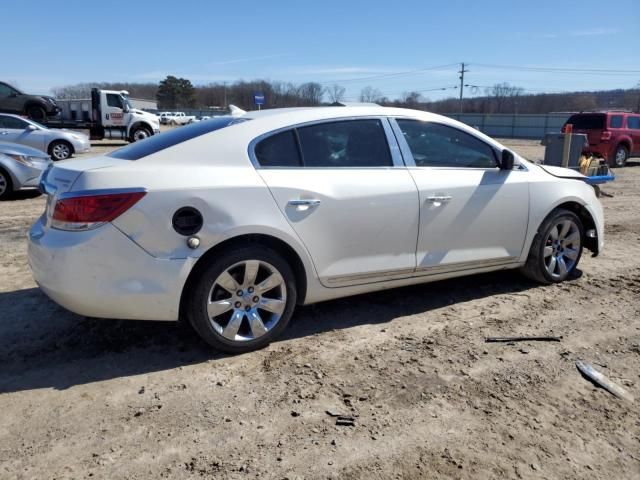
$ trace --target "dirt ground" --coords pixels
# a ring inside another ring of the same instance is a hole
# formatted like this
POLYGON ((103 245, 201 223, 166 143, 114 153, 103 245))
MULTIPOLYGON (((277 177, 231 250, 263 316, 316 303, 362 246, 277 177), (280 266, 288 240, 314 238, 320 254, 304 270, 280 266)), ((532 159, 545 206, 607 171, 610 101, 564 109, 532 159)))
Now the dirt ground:
MULTIPOLYGON (((605 252, 595 259, 585 253, 576 278, 561 285, 541 287, 511 271, 399 289, 299 308, 284 338, 264 350, 234 357, 213 352, 187 328, 168 323, 98 320, 79 317, 53 304, 33 283, 26 260, 27 228, 44 210, 44 198, 26 194, 0 204, 0 479, 276 478, 337 479, 415 478, 640 479, 640 181, 640 161, 635 160, 604 191, 614 196, 602 198, 607 219, 605 252), (637 397, 633 405, 618 399, 582 378, 574 364, 582 358, 637 397), (485 335, 554 334, 564 337, 560 343, 486 344, 485 335), (340 426, 330 412, 354 417, 354 426, 340 426)), ((505 142, 530 159, 541 158, 543 149, 532 141, 514 140, 505 142)), ((97 147, 94 153, 113 147, 97 147)))

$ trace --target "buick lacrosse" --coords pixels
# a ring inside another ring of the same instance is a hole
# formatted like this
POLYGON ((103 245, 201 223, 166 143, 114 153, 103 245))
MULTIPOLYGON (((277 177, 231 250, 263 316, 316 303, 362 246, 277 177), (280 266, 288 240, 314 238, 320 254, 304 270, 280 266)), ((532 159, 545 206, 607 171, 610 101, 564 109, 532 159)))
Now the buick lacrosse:
POLYGON ((373 106, 353 106, 268 110, 212 119, 133 143, 106 156, 58 163, 47 169, 40 186, 48 196, 46 210, 29 233, 29 261, 36 281, 45 293, 62 306, 81 315, 107 318, 165 320, 187 319, 208 344, 226 352, 240 352, 262 347, 278 336, 287 325, 297 304, 308 304, 366 292, 503 269, 519 269, 534 281, 549 283, 564 281, 578 265, 584 246, 597 256, 603 245, 603 212, 594 192, 578 172, 532 164, 476 130, 448 118, 424 112, 373 106))

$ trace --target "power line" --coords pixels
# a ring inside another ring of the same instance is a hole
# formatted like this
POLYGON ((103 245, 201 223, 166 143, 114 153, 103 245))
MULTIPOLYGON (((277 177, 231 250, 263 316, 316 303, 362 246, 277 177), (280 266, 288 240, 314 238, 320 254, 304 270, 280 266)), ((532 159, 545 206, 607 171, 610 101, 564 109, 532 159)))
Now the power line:
POLYGON ((542 67, 533 67, 509 65, 489 64, 475 63, 473 65, 478 67, 526 71, 546 73, 558 73, 581 74, 608 75, 614 76, 623 75, 630 75, 635 76, 640 74, 640 70, 607 69, 583 68, 542 67))
POLYGON ((400 72, 396 72, 371 76, 347 79, 318 82, 317 83, 321 84, 342 83, 349 82, 366 81, 378 79, 383 78, 395 77, 399 76, 410 75, 421 73, 427 71, 442 70, 458 65, 456 62, 451 64, 441 65, 428 67, 412 70, 400 72))

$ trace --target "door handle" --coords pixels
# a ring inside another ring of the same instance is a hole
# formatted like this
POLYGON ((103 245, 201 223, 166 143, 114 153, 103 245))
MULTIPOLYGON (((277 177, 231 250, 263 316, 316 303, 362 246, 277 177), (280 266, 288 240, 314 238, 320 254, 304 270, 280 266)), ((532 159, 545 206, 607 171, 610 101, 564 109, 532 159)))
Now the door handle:
POLYGON ((299 210, 307 210, 312 207, 319 205, 321 201, 317 199, 293 199, 288 202, 289 205, 295 207, 299 210))
POLYGON ((452 198, 451 196, 429 196, 431 197, 427 197, 427 202, 434 205, 435 206, 439 206, 444 203, 448 203, 452 198))

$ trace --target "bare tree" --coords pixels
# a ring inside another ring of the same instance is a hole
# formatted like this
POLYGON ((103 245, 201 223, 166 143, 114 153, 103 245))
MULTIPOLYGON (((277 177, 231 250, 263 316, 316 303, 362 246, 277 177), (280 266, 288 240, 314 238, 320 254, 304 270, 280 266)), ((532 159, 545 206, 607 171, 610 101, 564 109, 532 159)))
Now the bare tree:
POLYGON ((360 102, 366 102, 375 103, 380 101, 383 96, 381 91, 377 89, 370 86, 362 88, 360 95, 360 102))
POLYGON ((346 91, 345 87, 335 84, 331 86, 326 88, 325 91, 331 103, 341 102, 344 98, 345 93, 346 91))
POLYGON ((487 95, 491 99, 495 109, 495 113, 505 113, 508 106, 511 106, 514 112, 517 104, 517 98, 523 94, 524 90, 520 87, 512 86, 506 82, 494 84, 494 86, 485 90, 487 95))

